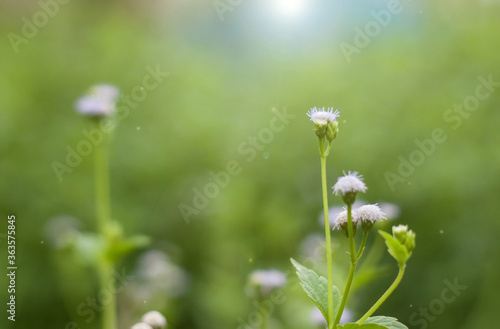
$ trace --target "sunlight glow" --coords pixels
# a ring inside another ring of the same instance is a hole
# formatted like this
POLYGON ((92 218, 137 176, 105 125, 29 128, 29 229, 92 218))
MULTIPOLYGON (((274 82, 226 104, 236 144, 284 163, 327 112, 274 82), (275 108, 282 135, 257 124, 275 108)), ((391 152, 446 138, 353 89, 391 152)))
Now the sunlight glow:
POLYGON ((305 9, 307 0, 275 0, 275 7, 277 14, 283 17, 290 18, 295 18, 302 14, 305 9))

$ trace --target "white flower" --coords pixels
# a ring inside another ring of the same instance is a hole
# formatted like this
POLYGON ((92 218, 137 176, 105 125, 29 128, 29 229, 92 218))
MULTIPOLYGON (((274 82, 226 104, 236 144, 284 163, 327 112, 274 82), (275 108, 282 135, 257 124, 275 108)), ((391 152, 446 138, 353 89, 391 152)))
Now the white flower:
POLYGON ((352 322, 353 320, 353 315, 351 311, 349 309, 345 308, 342 314, 341 318, 339 322, 339 324, 343 324, 352 322))
POLYGON ((365 205, 358 208, 355 212, 356 221, 376 223, 374 222, 381 220, 386 219, 385 215, 377 204, 373 204, 375 205, 365 205))
POLYGON ((155 329, 163 328, 167 325, 167 321, 165 317, 159 312, 157 311, 150 311, 143 315, 142 319, 142 322, 146 323, 155 329))
POLYGON ((100 84, 92 87, 91 86, 90 95, 95 97, 98 98, 116 100, 119 96, 119 89, 116 87, 112 85, 106 84, 100 84))
POLYGON ((149 324, 142 322, 138 322, 140 323, 135 324, 130 328, 132 329, 153 329, 149 324))
POLYGON ((386 202, 381 202, 380 205, 381 210, 386 214, 387 218, 391 220, 399 217, 401 211, 399 206, 395 204, 386 202))
POLYGON ((337 183, 333 187, 334 192, 337 196, 338 194, 344 195, 348 193, 352 193, 365 192, 367 188, 365 184, 362 180, 362 175, 360 175, 356 172, 349 171, 347 175, 344 171, 344 176, 338 178, 337 183))
POLYGON ((272 269, 267 270, 256 270, 249 274, 249 281, 252 286, 257 287, 263 295, 270 293, 274 289, 282 286, 286 284, 287 279, 284 273, 278 270, 272 269))
POLYGON ((319 110, 315 107, 310 109, 310 110, 307 114, 310 118, 310 120, 316 124, 321 125, 325 125, 336 120, 339 116, 339 111, 337 110, 333 111, 333 108, 329 108, 326 112, 324 108, 323 108, 319 110))
MULTIPOLYGON (((318 326, 318 327, 322 327, 326 326, 327 323, 322 313, 319 309, 315 307, 311 310, 309 318, 312 324, 318 326)), ((349 323, 353 321, 353 315, 352 313, 349 309, 345 308, 342 314, 339 324, 344 324, 349 323)))
POLYGON ((160 305, 160 301, 165 300, 164 296, 177 297, 185 294, 189 287, 190 281, 189 275, 181 268, 172 262, 167 254, 159 250, 150 250, 145 252, 139 257, 136 271, 137 279, 129 286, 133 291, 132 295, 137 301, 150 300, 156 300, 155 305, 160 305))
POLYGON ((109 85, 101 84, 103 85, 97 85, 92 87, 89 93, 78 100, 76 104, 76 108, 78 112, 84 115, 91 116, 108 116, 114 113, 115 109, 115 103, 119 95, 119 91, 116 87, 109 85))
POLYGON ((327 322, 324 317, 323 313, 316 307, 315 307, 311 310, 309 318, 311 322, 313 325, 317 325, 318 327, 322 327, 326 326, 327 322))
MULTIPOLYGON (((348 219, 347 210, 343 210, 345 211, 340 212, 336 218, 335 221, 334 225, 334 229, 341 229, 342 224, 343 225, 345 225, 348 223, 348 219)), ((353 224, 354 222, 354 218, 352 218, 353 220, 353 224)))
MULTIPOLYGON (((344 210, 344 208, 340 206, 334 206, 329 208, 328 213, 329 220, 330 226, 333 229, 335 225, 335 220, 338 215, 344 210)), ((321 226, 324 226, 324 213, 322 210, 321 212, 318 219, 321 226)))
MULTIPOLYGON (((319 259, 323 259, 326 245, 325 242, 325 238, 324 234, 313 233, 306 236, 300 243, 300 247, 301 255, 308 258, 319 259)), ((333 225, 332 228, 333 230, 333 225)))

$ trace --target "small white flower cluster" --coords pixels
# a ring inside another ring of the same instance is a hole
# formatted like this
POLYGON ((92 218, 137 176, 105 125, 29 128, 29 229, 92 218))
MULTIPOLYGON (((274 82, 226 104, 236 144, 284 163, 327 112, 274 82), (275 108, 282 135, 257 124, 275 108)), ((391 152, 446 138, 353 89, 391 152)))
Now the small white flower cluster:
POLYGON ((333 108, 329 108, 325 112, 325 108, 323 108, 319 110, 315 107, 310 109, 310 110, 307 114, 310 118, 310 119, 314 124, 322 126, 332 122, 336 120, 339 116, 340 115, 338 110, 333 111, 333 108))
MULTIPOLYGON (((387 219, 385 214, 382 211, 378 204, 370 204, 368 205, 364 205, 352 211, 352 221, 354 225, 361 224, 373 224, 378 221, 387 219)), ((335 224, 334 229, 340 229, 348 223, 347 213, 346 209, 339 214, 335 220, 335 224)))
POLYGON ((263 295, 267 295, 273 290, 277 288, 281 287, 285 285, 287 280, 286 275, 282 272, 278 270, 274 269, 270 269, 266 270, 256 270, 249 274, 249 284, 251 288, 248 292, 249 295, 253 295, 254 290, 257 289, 259 293, 263 295))
POLYGON ((77 101, 76 106, 77 111, 81 114, 92 117, 101 117, 108 116, 112 115, 115 111, 115 104, 119 96, 119 89, 114 86, 106 84, 101 84, 92 86, 88 94, 82 97, 77 101))
POLYGON ((167 326, 167 321, 166 319, 160 312, 156 311, 150 311, 143 315, 143 316, 140 323, 135 324, 130 328, 133 329, 157 329, 166 328, 167 326))

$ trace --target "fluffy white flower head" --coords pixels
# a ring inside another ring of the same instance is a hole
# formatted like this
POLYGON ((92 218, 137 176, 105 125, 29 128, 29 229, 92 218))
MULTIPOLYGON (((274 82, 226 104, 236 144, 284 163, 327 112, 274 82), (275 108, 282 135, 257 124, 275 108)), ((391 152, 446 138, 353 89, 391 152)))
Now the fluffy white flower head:
POLYGON ((162 328, 166 326, 167 322, 166 318, 159 312, 157 311, 150 311, 143 315, 142 319, 140 320, 155 329, 157 329, 162 328))
MULTIPOLYGON (((347 211, 345 210, 341 212, 340 212, 336 218, 334 222, 334 229, 341 229, 341 226, 347 224, 348 222, 348 218, 347 211)), ((354 218, 353 219, 354 221, 354 218)))
POLYGON ((130 328, 132 329, 153 329, 149 324, 142 322, 138 322, 140 323, 135 324, 130 328))
POLYGON ((357 221, 375 223, 376 221, 385 220, 386 218, 385 214, 383 213, 381 209, 377 204, 372 204, 374 205, 366 205, 359 207, 356 211, 356 215, 357 221))
POLYGON ((367 188, 365 184, 362 180, 362 175, 360 175, 355 171, 353 172, 349 171, 347 175, 344 171, 344 176, 338 178, 337 183, 333 186, 333 190, 336 195, 344 195, 348 193, 352 193, 365 192, 367 188))
POLYGON ((84 115, 89 116, 95 117, 104 116, 108 116, 114 113, 115 109, 115 103, 119 96, 119 90, 115 86, 104 84, 92 86, 89 93, 78 100, 76 104, 76 108, 78 112, 84 115))
POLYGON ((316 124, 320 125, 322 126, 334 121, 339 117, 339 111, 337 110, 333 111, 333 108, 328 108, 328 110, 325 110, 325 108, 323 108, 319 110, 315 107, 310 109, 310 110, 307 114, 310 118, 310 120, 316 124))

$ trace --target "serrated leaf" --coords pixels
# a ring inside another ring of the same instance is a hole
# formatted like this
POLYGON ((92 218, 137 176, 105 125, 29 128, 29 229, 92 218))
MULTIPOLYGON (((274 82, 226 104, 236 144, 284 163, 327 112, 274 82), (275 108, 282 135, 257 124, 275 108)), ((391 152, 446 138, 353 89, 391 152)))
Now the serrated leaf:
POLYGON ((336 327, 339 329, 388 329, 387 327, 382 325, 369 323, 358 324, 356 323, 347 323, 349 324, 339 325, 336 327))
POLYGON ((383 231, 379 231, 379 233, 385 240, 386 246, 388 247, 388 251, 391 256, 396 259, 400 266, 403 266, 406 262, 410 256, 405 246, 402 244, 396 239, 391 235, 383 231))
MULTIPOLYGON (((293 259, 290 260, 297 270, 297 274, 300 280, 302 287, 306 293, 314 302, 322 313, 326 321, 328 322, 328 289, 327 291, 328 284, 327 279, 322 276, 320 276, 312 270, 305 267, 293 259)), ((333 286, 334 319, 340 306, 341 298, 340 292, 336 286, 333 286)))
POLYGON ((408 327, 401 323, 395 318, 394 317, 380 316, 376 316, 374 317, 370 317, 363 323, 368 323, 382 325, 390 329, 408 329, 408 327))

